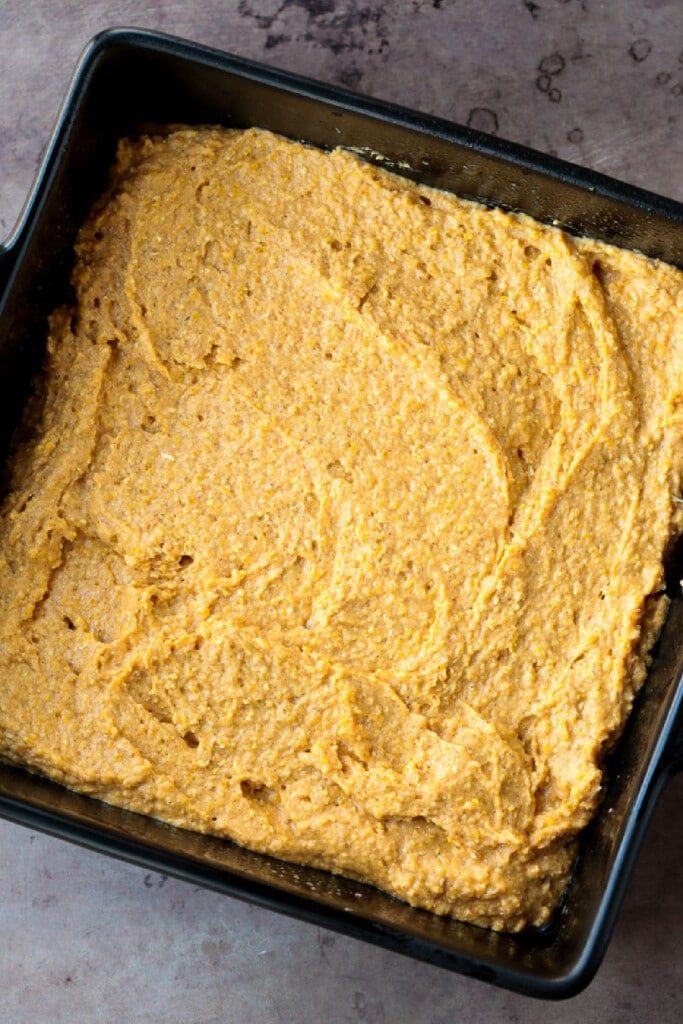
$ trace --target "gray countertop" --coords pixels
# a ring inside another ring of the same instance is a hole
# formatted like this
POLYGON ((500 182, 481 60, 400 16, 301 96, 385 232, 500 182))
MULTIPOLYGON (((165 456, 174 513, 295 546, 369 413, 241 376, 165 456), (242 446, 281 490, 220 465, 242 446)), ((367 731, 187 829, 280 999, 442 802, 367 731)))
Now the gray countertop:
MULTIPOLYGON (((456 1021, 592 1022, 678 1021, 683 1014, 683 779, 671 781, 649 830, 608 953, 594 983, 577 998, 551 1007, 400 957, 84 850, 0 821, 0 1022, 57 1024, 61 1021, 206 1024, 214 1022, 340 1022, 452 1024, 456 1021)), ((356 0, 207 0, 193 5, 179 0, 0 1, 0 238, 9 233, 25 198, 79 52, 94 32, 117 24, 155 28, 446 117, 540 149, 682 201, 683 192, 683 8, 678 0, 625 0, 610 4, 587 0, 385 0, 373 3, 356 0)))

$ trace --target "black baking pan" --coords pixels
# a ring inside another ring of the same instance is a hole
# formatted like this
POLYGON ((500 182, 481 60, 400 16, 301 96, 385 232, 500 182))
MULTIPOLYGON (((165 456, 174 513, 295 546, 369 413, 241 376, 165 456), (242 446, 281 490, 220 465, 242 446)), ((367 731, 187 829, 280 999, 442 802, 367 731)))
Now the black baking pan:
MULTIPOLYGON (((384 157, 383 165, 424 183, 527 214, 574 232, 642 251, 680 266, 683 262, 683 205, 462 127, 290 75, 170 37, 119 28, 95 37, 80 61, 38 177, 14 235, 0 251, 0 437, 5 457, 43 353, 47 313, 68 297, 73 242, 93 200, 102 192, 118 139, 147 123, 208 123, 239 127, 255 125, 326 148, 342 145, 384 157)), ((184 831, 71 792, 36 775, 0 763, 0 813, 7 818, 423 960, 533 996, 561 998, 575 994, 590 981, 604 953, 645 828, 664 784, 683 762, 683 642, 683 600, 680 589, 681 557, 673 552, 669 569, 671 608, 651 670, 623 736, 607 766, 604 801, 583 837, 573 876, 560 907, 547 927, 507 936, 416 910, 370 887, 245 851, 226 841, 184 831)))

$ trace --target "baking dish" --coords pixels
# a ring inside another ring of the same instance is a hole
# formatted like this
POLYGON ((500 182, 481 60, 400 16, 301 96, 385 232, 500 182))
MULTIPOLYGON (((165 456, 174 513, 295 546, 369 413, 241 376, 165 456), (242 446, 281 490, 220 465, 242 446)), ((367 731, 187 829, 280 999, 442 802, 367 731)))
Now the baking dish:
MULTIPOLYGON (((68 296, 73 241, 93 199, 102 191, 118 138, 146 123, 217 123, 233 126, 256 125, 327 148, 342 144, 426 184, 527 213, 539 219, 680 264, 683 259, 683 206, 469 130, 278 72, 169 37, 123 29, 101 34, 90 44, 79 65, 41 171, 15 235, 0 252, 0 344, 2 403, 0 430, 5 454, 42 353, 46 314, 68 296)), ((0 764, 0 812, 6 817, 422 959, 535 996, 567 997, 588 983, 604 952, 638 847, 659 791, 681 761, 680 731, 683 699, 683 601, 676 582, 681 576, 680 557, 672 551, 670 570, 672 606, 652 670, 626 731, 608 767, 604 804, 583 838, 572 881, 549 927, 512 936, 497 934, 413 909, 370 887, 254 854, 221 840, 186 832, 75 794, 21 770, 0 764)))

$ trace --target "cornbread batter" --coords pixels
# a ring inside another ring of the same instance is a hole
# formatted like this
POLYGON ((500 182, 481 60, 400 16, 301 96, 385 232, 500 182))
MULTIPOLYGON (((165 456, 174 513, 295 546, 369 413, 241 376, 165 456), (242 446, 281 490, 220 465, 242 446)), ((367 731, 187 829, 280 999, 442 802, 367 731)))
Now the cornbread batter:
POLYGON ((546 922, 568 878, 576 836, 600 800, 601 760, 624 724, 665 612, 661 555, 677 528, 683 454, 683 275, 670 267, 409 183, 339 151, 328 155, 262 132, 206 129, 122 143, 111 189, 80 232, 74 302, 51 319, 47 366, 33 401, 0 524, 0 753, 81 791, 185 827, 229 837, 244 846, 372 882, 414 904, 502 930, 546 922))

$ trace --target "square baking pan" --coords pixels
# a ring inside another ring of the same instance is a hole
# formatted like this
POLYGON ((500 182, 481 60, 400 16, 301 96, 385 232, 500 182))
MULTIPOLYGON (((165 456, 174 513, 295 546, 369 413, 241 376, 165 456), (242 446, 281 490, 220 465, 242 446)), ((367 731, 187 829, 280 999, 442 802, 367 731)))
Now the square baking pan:
MULTIPOLYGON (((221 124, 232 127, 260 126, 323 148, 351 147, 395 172, 461 196, 525 213, 573 232, 644 252, 677 265, 683 264, 683 205, 475 131, 274 70, 171 37, 129 29, 113 29, 94 38, 79 63, 41 169, 14 235, 0 250, 0 438, 5 459, 44 349, 48 313, 69 298, 74 239, 93 201, 103 191, 118 139, 149 123, 221 124)), ((514 935, 499 934, 413 908, 366 885, 243 850, 230 842, 181 830, 74 793, 34 774, 0 763, 0 813, 6 818, 296 917, 528 995, 550 998, 568 997, 588 984, 604 954, 643 834, 663 785, 683 762, 683 600, 679 583, 683 570, 680 548, 670 554, 668 573, 671 607, 649 674, 624 733, 607 765, 603 803, 582 836, 574 872, 561 904, 548 926, 514 935)))

